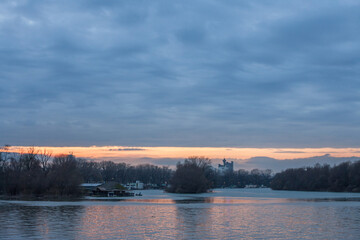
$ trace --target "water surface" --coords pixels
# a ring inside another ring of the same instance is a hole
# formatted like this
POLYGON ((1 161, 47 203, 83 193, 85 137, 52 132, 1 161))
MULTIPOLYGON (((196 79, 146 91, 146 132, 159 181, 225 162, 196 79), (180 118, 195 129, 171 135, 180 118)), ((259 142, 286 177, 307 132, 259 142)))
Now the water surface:
POLYGON ((275 191, 268 189, 217 189, 212 193, 196 195, 190 194, 182 195, 165 193, 159 190, 152 190, 142 191, 143 196, 131 198, 104 198, 100 200, 89 198, 84 201, 68 202, 34 201, 0 201, 0 239, 7 239, 360 239, 360 193, 331 193, 309 192, 275 191))

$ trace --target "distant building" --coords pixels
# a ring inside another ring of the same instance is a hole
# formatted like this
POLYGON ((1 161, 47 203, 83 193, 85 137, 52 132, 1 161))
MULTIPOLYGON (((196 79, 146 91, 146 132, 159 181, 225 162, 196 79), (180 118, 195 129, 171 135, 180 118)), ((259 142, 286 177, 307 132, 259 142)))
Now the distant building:
POLYGON ((244 186, 246 187, 244 188, 257 188, 260 186, 253 184, 249 184, 244 186))
POLYGON ((79 186, 87 190, 92 190, 99 186, 103 184, 104 183, 83 183, 79 186))
POLYGON ((223 164, 219 164, 218 167, 219 174, 220 173, 224 174, 224 173, 229 171, 232 172, 233 172, 234 168, 233 167, 234 164, 233 161, 229 162, 228 163, 224 157, 223 162, 223 164))
POLYGON ((124 186, 119 183, 110 181, 102 184, 101 185, 96 187, 92 192, 93 192, 92 196, 111 197, 117 197, 134 196, 134 193, 132 192, 128 192, 124 186))
POLYGON ((143 189, 144 187, 144 183, 140 182, 141 181, 136 181, 135 185, 136 184, 135 188, 136 186, 136 189, 143 189))
POLYGON ((137 190, 144 189, 144 183, 140 182, 141 181, 137 181, 134 183, 130 183, 126 184, 126 188, 130 190, 137 190))
POLYGON ((92 194, 93 190, 94 190, 98 187, 102 185, 104 183, 82 183, 80 186, 80 187, 84 193, 88 194, 92 194))

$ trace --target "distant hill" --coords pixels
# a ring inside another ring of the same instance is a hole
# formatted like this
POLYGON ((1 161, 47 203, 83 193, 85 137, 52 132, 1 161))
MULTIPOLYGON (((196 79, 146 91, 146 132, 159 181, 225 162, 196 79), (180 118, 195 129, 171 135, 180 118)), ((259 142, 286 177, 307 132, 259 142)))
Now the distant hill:
POLYGON ((276 159, 267 157, 255 157, 248 159, 243 163, 239 163, 235 164, 236 169, 242 168, 247 169, 252 169, 256 168, 263 169, 271 169, 275 172, 279 172, 288 168, 298 168, 306 166, 313 166, 317 163, 322 164, 328 164, 332 166, 339 163, 348 161, 353 162, 360 160, 360 157, 334 157, 329 154, 325 154, 325 155, 306 158, 301 158, 281 160, 276 159))

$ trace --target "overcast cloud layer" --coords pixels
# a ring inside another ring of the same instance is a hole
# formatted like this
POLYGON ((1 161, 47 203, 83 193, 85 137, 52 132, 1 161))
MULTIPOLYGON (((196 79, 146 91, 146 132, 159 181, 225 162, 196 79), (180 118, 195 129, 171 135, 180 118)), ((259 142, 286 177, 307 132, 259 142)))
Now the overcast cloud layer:
POLYGON ((84 145, 167 146, 227 146, 252 147, 358 147, 360 132, 360 1, 181 1, 42 1, 38 0, 22 1, 13 0, 0 2, 0 143, 15 145, 84 145))

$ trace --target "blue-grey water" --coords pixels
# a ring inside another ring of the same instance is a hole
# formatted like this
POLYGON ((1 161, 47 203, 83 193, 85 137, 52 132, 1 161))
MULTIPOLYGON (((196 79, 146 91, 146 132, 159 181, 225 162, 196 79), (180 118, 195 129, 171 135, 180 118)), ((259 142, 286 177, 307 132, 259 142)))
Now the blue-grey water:
POLYGON ((165 193, 159 190, 152 190, 142 191, 143 196, 139 197, 120 199, 104 199, 100 200, 88 199, 84 201, 68 202, 34 201, 0 201, 0 239, 360 239, 360 193, 331 193, 309 192, 275 191, 268 189, 217 189, 212 193, 196 195, 181 195, 165 193))

